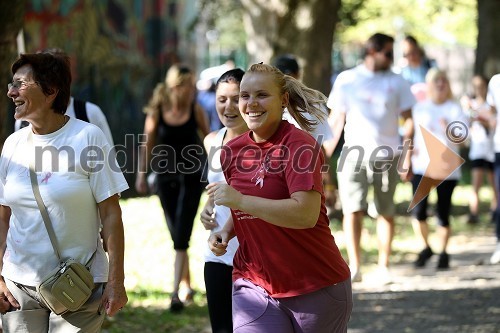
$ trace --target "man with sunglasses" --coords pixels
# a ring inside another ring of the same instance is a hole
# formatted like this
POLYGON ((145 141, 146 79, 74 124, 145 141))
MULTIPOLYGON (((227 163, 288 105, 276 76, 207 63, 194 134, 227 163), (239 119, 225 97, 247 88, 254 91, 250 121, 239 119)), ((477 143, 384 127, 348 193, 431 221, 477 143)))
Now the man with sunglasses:
POLYGON ((410 84, 392 70, 394 38, 377 32, 368 39, 364 47, 364 56, 363 63, 340 74, 335 82, 327 105, 332 110, 329 120, 334 135, 335 147, 343 129, 345 142, 338 163, 337 169, 340 198, 344 215, 343 223, 352 281, 357 282, 361 281, 361 238, 363 217, 368 211, 367 195, 369 187, 373 187, 373 202, 376 213, 369 215, 376 215, 379 250, 378 260, 379 272, 378 280, 386 283, 390 283, 390 275, 388 270, 394 227, 395 204, 393 198, 396 186, 400 178, 406 180, 411 177, 410 156, 402 147, 399 126, 400 118, 407 130, 404 134, 405 146, 409 146, 413 129, 411 110, 416 101, 410 90, 410 84))

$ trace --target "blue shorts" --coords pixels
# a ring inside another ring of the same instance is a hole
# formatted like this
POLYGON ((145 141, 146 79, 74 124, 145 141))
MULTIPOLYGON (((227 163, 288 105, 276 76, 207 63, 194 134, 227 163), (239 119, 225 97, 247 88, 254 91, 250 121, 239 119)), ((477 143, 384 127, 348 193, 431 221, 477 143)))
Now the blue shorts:
POLYGON ((239 279, 234 282, 233 291, 233 332, 240 333, 316 333, 347 332, 347 325, 353 308, 351 283, 350 279, 307 294, 284 298, 273 298, 262 288, 245 279, 239 279))

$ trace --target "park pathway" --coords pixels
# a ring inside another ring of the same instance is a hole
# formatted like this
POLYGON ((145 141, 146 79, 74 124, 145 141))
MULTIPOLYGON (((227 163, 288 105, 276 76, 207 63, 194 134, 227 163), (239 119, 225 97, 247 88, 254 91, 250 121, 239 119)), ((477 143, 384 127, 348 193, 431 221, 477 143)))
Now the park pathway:
POLYGON ((394 265, 392 269, 392 283, 384 286, 379 282, 375 273, 366 273, 363 277, 363 282, 353 284, 354 308, 347 333, 500 333, 500 265, 489 265, 489 257, 495 247, 495 236, 459 236, 454 238, 450 248, 451 261, 449 270, 439 271, 435 269, 437 256, 433 257, 424 269, 415 269, 410 262, 394 265))

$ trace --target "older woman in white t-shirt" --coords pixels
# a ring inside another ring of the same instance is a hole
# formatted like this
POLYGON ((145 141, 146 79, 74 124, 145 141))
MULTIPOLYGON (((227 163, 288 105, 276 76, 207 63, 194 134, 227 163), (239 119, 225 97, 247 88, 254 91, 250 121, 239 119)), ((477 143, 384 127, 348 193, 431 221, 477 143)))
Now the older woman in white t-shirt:
MULTIPOLYGON (((428 87, 428 98, 424 101, 417 103, 412 110, 415 130, 414 143, 414 148, 412 156, 412 164, 414 176, 412 180, 414 194, 420 184, 431 184, 429 189, 437 185, 437 204, 436 211, 438 223, 437 233, 438 233, 440 255, 437 265, 437 269, 445 269, 449 267, 449 256, 446 249, 451 232, 449 217, 452 203, 451 202, 453 191, 460 177, 460 169, 448 170, 439 170, 433 165, 429 167, 432 158, 440 158, 440 156, 433 156, 431 147, 427 147, 424 138, 428 132, 457 154, 457 159, 459 146, 451 141, 449 137, 449 125, 457 121, 461 122, 464 126, 468 123, 459 103, 453 99, 449 81, 445 72, 437 69, 431 69, 426 76, 426 80, 428 87)), ((425 246, 414 263, 416 267, 423 267, 434 253, 431 248, 428 240, 429 230, 427 219, 428 196, 425 196, 411 211, 415 219, 413 224, 415 233, 425 246)))
POLYGON ((102 131, 96 126, 65 115, 70 95, 71 76, 68 56, 45 53, 21 55, 12 66, 13 81, 8 85, 7 95, 16 105, 14 118, 28 121, 30 125, 10 135, 5 141, 0 160, 0 258, 0 307, 3 329, 7 332, 42 332, 63 333, 100 331, 105 315, 113 316, 128 302, 124 283, 124 238, 119 196, 128 186, 112 152, 112 148, 102 131), (89 263, 95 286, 92 295, 82 307, 75 311, 55 316, 41 300, 36 288, 42 281, 59 263, 33 193, 29 167, 34 163, 34 171, 40 194, 56 236, 62 259, 73 258, 83 264, 89 263), (106 256, 99 234, 101 223, 103 239, 108 251, 106 256))

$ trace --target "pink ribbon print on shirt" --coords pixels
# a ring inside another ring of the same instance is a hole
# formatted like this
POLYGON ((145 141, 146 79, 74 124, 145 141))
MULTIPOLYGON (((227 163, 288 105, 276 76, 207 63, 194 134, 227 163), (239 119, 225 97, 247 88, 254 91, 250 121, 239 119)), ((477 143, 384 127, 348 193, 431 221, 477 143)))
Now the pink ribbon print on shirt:
POLYGON ((52 175, 52 173, 51 172, 47 172, 45 175, 45 176, 41 181, 41 183, 44 183, 44 181, 47 185, 49 179, 52 175))
POLYGON ((258 187, 262 188, 264 184, 264 180, 265 176, 269 169, 270 159, 269 153, 265 158, 265 161, 261 163, 261 165, 254 176, 254 177, 250 180, 255 181, 255 186, 260 186, 258 187))

